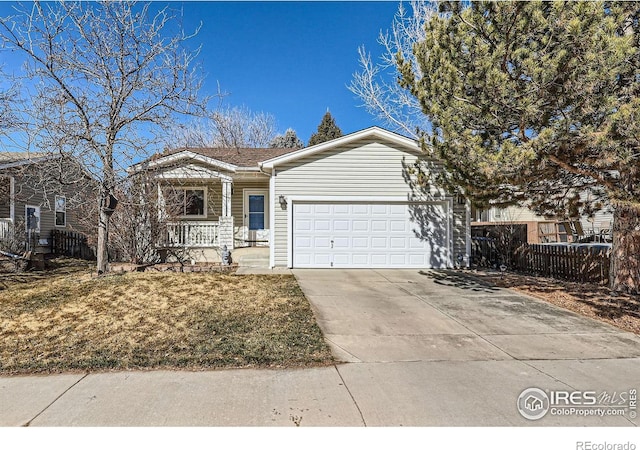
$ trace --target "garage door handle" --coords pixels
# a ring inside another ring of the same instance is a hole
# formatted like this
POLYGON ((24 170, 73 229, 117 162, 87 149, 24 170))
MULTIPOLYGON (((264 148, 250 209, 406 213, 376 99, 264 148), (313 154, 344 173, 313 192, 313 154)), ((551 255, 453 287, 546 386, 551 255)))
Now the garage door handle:
POLYGON ((332 250, 334 247, 334 241, 332 240, 330 241, 331 245, 332 250))

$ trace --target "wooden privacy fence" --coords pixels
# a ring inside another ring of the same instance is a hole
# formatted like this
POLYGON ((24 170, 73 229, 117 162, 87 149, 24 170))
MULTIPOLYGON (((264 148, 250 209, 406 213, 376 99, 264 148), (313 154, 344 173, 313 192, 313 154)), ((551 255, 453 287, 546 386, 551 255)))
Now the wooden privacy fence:
POLYGON ((79 258, 84 259, 91 260, 95 259, 95 254, 92 248, 88 246, 86 236, 80 233, 62 230, 52 230, 51 241, 51 251, 53 254, 79 258))
POLYGON ((523 244, 516 251, 511 260, 512 269, 548 277, 565 279, 570 281, 581 282, 606 283, 609 279, 610 261, 610 249, 601 247, 585 246, 523 244))

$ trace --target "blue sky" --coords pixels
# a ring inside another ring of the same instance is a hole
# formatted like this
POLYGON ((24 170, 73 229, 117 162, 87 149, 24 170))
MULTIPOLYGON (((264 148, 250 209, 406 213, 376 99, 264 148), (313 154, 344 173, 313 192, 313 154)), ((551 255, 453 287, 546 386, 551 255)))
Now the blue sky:
MULTIPOLYGON (((400 2, 386 1, 319 2, 271 1, 253 2, 243 1, 221 2, 197 1, 185 2, 171 1, 169 7, 183 9, 183 27, 186 32, 192 32, 202 23, 201 31, 190 43, 194 48, 201 44, 200 64, 206 75, 205 93, 215 94, 219 82, 221 89, 229 94, 224 100, 225 106, 244 106, 254 112, 271 113, 276 119, 279 131, 283 132, 289 127, 295 129, 299 137, 306 143, 328 108, 345 134, 374 125, 381 125, 359 105, 360 101, 347 88, 355 71, 359 70, 357 48, 364 44, 374 57, 382 51, 377 40, 380 31, 389 29, 400 2)), ((10 73, 19 70, 20 61, 13 55, 3 53, 3 70, 10 73)), ((10 15, 12 3, 0 1, 0 15, 10 15)), ((159 7, 166 6, 167 2, 152 2, 159 7)))
POLYGON ((183 7, 186 30, 193 29, 202 19, 202 29, 194 41, 202 44, 201 63, 207 74, 207 89, 215 93, 218 81, 222 89, 230 94, 224 102, 235 107, 243 105, 254 111, 268 112, 275 116, 281 132, 291 126, 306 143, 328 108, 345 134, 376 124, 375 119, 359 106, 360 102, 347 88, 353 73, 358 70, 358 46, 364 44, 374 55, 381 50, 376 40, 381 29, 389 29, 399 2, 355 2, 173 2, 183 7))

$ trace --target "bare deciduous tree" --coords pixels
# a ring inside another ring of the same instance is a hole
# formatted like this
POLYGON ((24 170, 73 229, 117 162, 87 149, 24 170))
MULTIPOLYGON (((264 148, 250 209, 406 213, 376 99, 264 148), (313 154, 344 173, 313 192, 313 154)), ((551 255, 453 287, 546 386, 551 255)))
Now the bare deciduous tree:
POLYGON ((26 57, 25 77, 29 79, 32 92, 27 94, 31 101, 27 111, 34 145, 46 151, 69 155, 82 164, 87 172, 98 181, 97 269, 100 274, 107 270, 108 257, 109 223, 115 204, 115 194, 124 168, 153 150, 163 125, 177 114, 204 114, 207 102, 198 95, 201 79, 193 64, 199 50, 191 51, 185 48, 185 43, 192 35, 183 34, 176 16, 166 7, 156 11, 156 6, 128 1, 102 1, 98 2, 76 2, 34 3, 29 6, 18 6, 14 15, 0 19, 0 38, 5 46, 20 52, 26 57))
POLYGON ((184 147, 247 148, 267 148, 276 135, 276 120, 271 114, 260 112, 255 114, 245 107, 222 108, 214 113, 209 114, 207 118, 174 126, 166 145, 172 148, 184 147))
POLYGON ((284 134, 285 135, 279 135, 272 139, 269 146, 275 148, 304 148, 304 142, 300 139, 298 137, 294 129, 288 128, 284 134))
POLYGON ((425 25, 437 12, 437 3, 424 0, 412 0, 407 8, 401 3, 393 21, 391 31, 379 32, 378 41, 383 48, 383 52, 378 61, 374 62, 369 52, 363 47, 359 47, 359 62, 362 70, 354 74, 348 89, 358 96, 366 110, 394 130, 415 138, 419 137, 417 130, 430 128, 419 102, 410 92, 400 86, 397 81, 399 74, 396 62, 399 54, 404 61, 412 61, 416 72, 420 70, 412 50, 415 43, 425 39, 425 25))

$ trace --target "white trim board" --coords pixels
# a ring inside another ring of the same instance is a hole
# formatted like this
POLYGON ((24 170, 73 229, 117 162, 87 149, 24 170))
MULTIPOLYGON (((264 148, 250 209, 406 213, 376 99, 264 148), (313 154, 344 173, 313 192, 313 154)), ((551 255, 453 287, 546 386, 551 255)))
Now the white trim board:
POLYGON ((159 167, 168 164, 174 163, 183 160, 192 160, 207 164, 227 171, 235 173, 237 169, 237 166, 187 150, 185 150, 173 154, 161 157, 153 161, 137 164, 130 168, 131 172, 136 172, 142 169, 159 167))
POLYGON ((157 179, 174 180, 178 179, 193 180, 212 180, 233 181, 232 177, 210 169, 192 164, 181 167, 176 167, 159 173, 154 177, 157 179))

